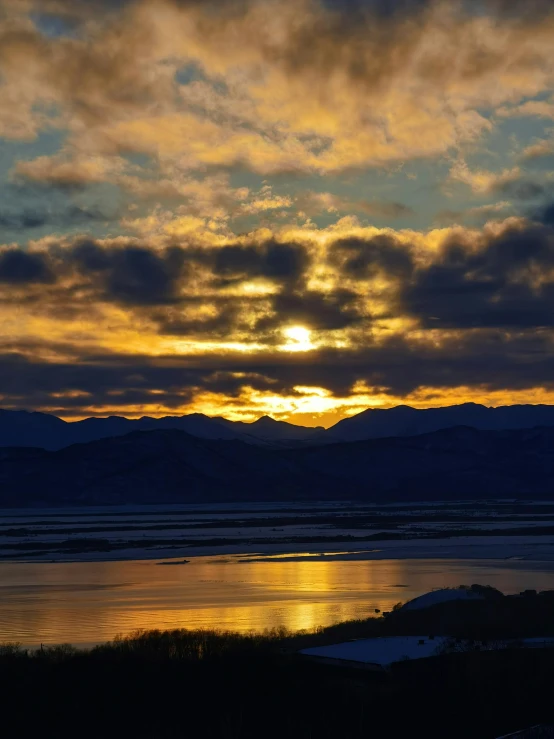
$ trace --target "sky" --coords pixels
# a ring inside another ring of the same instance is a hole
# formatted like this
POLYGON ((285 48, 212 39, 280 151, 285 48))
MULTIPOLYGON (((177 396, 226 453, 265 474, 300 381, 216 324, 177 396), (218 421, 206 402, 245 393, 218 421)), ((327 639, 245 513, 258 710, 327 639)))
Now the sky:
POLYGON ((368 407, 435 406, 477 401, 489 405, 554 402, 554 7, 551 1, 435 0, 0 0, 0 407, 39 410, 69 419, 117 414, 131 417, 199 413, 249 421, 263 415, 312 426, 331 424, 368 407))

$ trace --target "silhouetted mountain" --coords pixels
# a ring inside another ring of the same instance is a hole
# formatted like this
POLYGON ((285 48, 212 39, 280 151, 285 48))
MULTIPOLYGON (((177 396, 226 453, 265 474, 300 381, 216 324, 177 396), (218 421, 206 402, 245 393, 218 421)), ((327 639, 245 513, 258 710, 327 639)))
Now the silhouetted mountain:
POLYGON ((281 421, 278 421, 266 415, 251 423, 239 422, 231 422, 224 419, 216 419, 232 425, 232 428, 259 439, 264 439, 270 441, 303 441, 316 442, 321 441, 325 438, 326 430, 322 427, 305 427, 281 421))
POLYGON ((26 446, 56 449, 67 445, 69 436, 67 432, 67 423, 55 416, 36 412, 0 410, 0 447, 13 446, 26 446))
POLYGON ((106 418, 91 418, 76 422, 66 424, 68 442, 64 446, 75 443, 80 443, 128 434, 134 431, 146 431, 172 429, 183 431, 199 438, 210 439, 222 439, 227 440, 240 439, 246 442, 257 443, 257 439, 246 433, 233 429, 233 425, 223 419, 209 417, 202 414, 195 413, 183 416, 171 416, 159 418, 145 417, 138 419, 130 419, 114 416, 106 418))
POLYGON ((276 420, 265 416, 252 423, 235 422, 219 417, 210 417, 200 414, 154 418, 129 419, 122 417, 92 418, 70 423, 48 414, 0 410, 0 447, 13 446, 39 447, 50 450, 58 450, 70 445, 124 435, 135 431, 180 430, 202 439, 225 440, 239 440, 249 444, 277 448, 282 448, 391 437, 414 436, 463 425, 481 430, 513 430, 538 427, 554 427, 554 406, 540 405, 507 406, 495 408, 470 403, 449 407, 426 409, 415 409, 404 405, 389 409, 371 409, 341 421, 329 429, 304 427, 276 420))
POLYGON ((135 432, 128 435, 69 447, 53 452, 37 449, 0 449, 0 506, 91 504, 153 503, 209 501, 358 499, 370 501, 500 498, 554 499, 554 428, 511 431, 480 431, 463 426, 420 436, 391 438, 293 449, 267 449, 238 441, 206 440, 175 430, 135 432))
POLYGON ((124 435, 136 431, 171 429, 183 431, 199 438, 230 440, 237 439, 254 445, 275 445, 281 442, 294 441, 316 441, 326 433, 323 428, 308 428, 274 420, 265 416, 252 423, 234 422, 220 417, 212 418, 199 413, 180 416, 171 416, 160 418, 143 417, 139 419, 128 419, 124 417, 90 418, 74 422, 66 422, 53 415, 23 411, 0 410, 0 447, 13 446, 39 447, 50 450, 57 450, 76 443, 85 443, 97 440, 124 435))
POLYGON ((199 438, 232 440, 237 439, 254 444, 263 443, 263 439, 247 432, 248 424, 239 424, 246 429, 234 429, 234 423, 218 418, 211 418, 202 414, 158 418, 144 417, 137 419, 128 419, 124 417, 112 416, 105 418, 90 418, 74 422, 66 422, 52 415, 5 410, 0 412, 0 446, 25 446, 40 447, 50 450, 57 450, 76 443, 84 443, 128 434, 134 431, 144 431, 170 429, 185 431, 199 438))
POLYGON ((544 405, 517 405, 494 408, 472 403, 439 408, 417 409, 407 406, 400 406, 388 409, 369 409, 357 415, 342 420, 326 432, 326 441, 352 441, 375 438, 402 436, 413 436, 462 425, 482 430, 512 430, 539 427, 554 426, 554 406, 544 405))

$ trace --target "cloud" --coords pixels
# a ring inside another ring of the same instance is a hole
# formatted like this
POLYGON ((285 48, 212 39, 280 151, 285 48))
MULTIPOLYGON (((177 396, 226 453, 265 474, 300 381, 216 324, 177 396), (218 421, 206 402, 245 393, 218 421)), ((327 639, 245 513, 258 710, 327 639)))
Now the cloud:
POLYGON ((373 399, 386 404, 413 398, 421 405, 457 402, 462 397, 496 397, 496 402, 505 402, 519 393, 521 400, 537 396, 551 402, 554 362, 547 335, 524 336, 515 333, 502 342, 494 332, 460 335, 443 342, 420 342, 393 337, 386 341, 354 349, 328 349, 291 355, 282 353, 228 357, 223 371, 220 358, 184 361, 180 358, 118 355, 78 355, 78 361, 45 362, 13 353, 0 355, 0 392, 4 404, 21 407, 64 408, 66 415, 118 411, 136 414, 144 411, 152 413, 199 410, 212 413, 237 411, 287 408, 290 396, 300 400, 296 387, 322 388, 331 406, 367 405, 373 399))
MULTIPOLYGON (((443 154, 490 131, 493 124, 481 112, 484 107, 494 109, 546 90, 552 69, 552 19, 531 14, 494 21, 484 13, 472 15, 464 4, 424 3, 397 5, 398 13, 383 13, 384 4, 339 7, 310 0, 277 0, 225 3, 181 3, 145 2, 90 5, 95 22, 83 21, 77 34, 47 37, 29 16, 14 11, 0 30, 0 63, 9 113, 30 136, 52 125, 66 130, 71 159, 40 160, 18 165, 20 175, 60 183, 115 176, 106 160, 140 152, 161 161, 175 159, 183 169, 198 171, 208 167, 239 167, 264 175, 281 172, 326 173, 443 154), (191 64, 201 71, 203 79, 181 84, 177 72, 191 64), (443 65, 451 48, 457 48, 456 64, 443 65)), ((82 16, 87 3, 79 3, 73 15, 82 16)), ((66 14, 72 5, 59 5, 66 14)), ((12 130, 6 122, 4 136, 12 130)))
POLYGON ((121 173, 125 166, 124 161, 117 157, 80 156, 76 153, 72 155, 68 152, 51 156, 42 156, 32 160, 21 160, 16 163, 12 173, 13 179, 17 182, 27 182, 55 187, 65 190, 78 189, 88 185, 112 180, 116 174, 121 173))
POLYGON ((530 217, 534 220, 541 222, 547 226, 554 227, 554 203, 550 202, 530 213, 530 217))
POLYGON ((513 218, 478 229, 452 228, 423 233, 354 226, 292 231, 288 238, 253 233, 221 246, 149 244, 138 239, 39 241, 25 249, 12 247, 0 250, 0 278, 3 284, 0 348, 10 372, 0 373, 0 393, 8 403, 53 408, 64 402, 74 412, 84 408, 137 409, 203 407, 210 403, 262 403, 297 397, 296 387, 321 388, 330 407, 351 397, 398 399, 436 393, 441 397, 463 386, 462 393, 522 391, 526 388, 551 388, 554 299, 554 235, 545 217, 544 223, 513 218), (286 331, 299 326, 311 337, 300 354, 287 349, 286 331))
POLYGON ((318 331, 333 331, 344 329, 362 321, 364 317, 357 305, 358 295, 352 291, 339 288, 330 293, 325 293, 313 291, 279 293, 273 298, 271 306, 273 313, 273 317, 263 317, 258 325, 260 328, 299 324, 304 327, 318 331))
POLYGON ((457 160, 450 170, 450 179, 461 182, 469 186, 475 193, 482 194, 505 192, 511 188, 517 186, 522 176, 522 171, 518 166, 511 169, 506 169, 500 172, 494 172, 486 170, 471 170, 465 161, 457 160))
POLYGON ((81 224, 100 221, 106 221, 113 217, 113 213, 104 212, 101 208, 74 204, 63 208, 47 208, 39 206, 30 207, 18 210, 14 208, 4 210, 0 210, 0 228, 16 231, 22 231, 50 226, 55 227, 70 227, 81 224))
POLYGON ((23 251, 16 249, 7 249, 0 253, 0 282, 4 284, 19 285, 33 283, 50 283, 55 279, 52 273, 46 256, 39 254, 29 254, 23 251))
POLYGON ((465 329, 477 327, 508 329, 554 327, 554 235, 551 229, 539 225, 515 223, 505 226, 502 230, 486 234, 476 249, 468 249, 466 243, 454 236, 445 243, 437 260, 416 272, 412 280, 402 287, 400 299, 406 310, 426 327, 465 329))
POLYGON ((548 131, 554 70, 554 9, 551 2, 516 4, 496 0, 452 3, 420 0, 213 0, 209 2, 166 0, 3 0, 0 24, 0 136, 9 139, 7 162, 14 160, 7 188, 17 188, 19 200, 0 209, 0 225, 22 244, 0 246, 0 349, 7 364, 0 371, 0 403, 91 409, 219 408, 302 408, 303 388, 316 388, 322 406, 406 398, 459 397, 551 387, 554 271, 550 175, 525 164, 553 153, 548 131), (518 164, 507 158, 497 172, 483 164, 471 167, 507 116, 532 116, 536 123, 518 164), (451 161, 450 181, 466 185, 478 204, 456 203, 439 215, 442 222, 489 222, 483 227, 414 228, 460 186, 437 194, 435 185, 451 161), (302 352, 293 352, 286 332, 294 329, 307 336, 302 352))
POLYGON ((295 198, 295 202, 297 209, 311 216, 324 212, 331 213, 362 213, 368 216, 393 219, 406 217, 414 214, 414 210, 410 207, 398 202, 374 201, 359 199, 351 199, 329 192, 312 192, 303 192, 295 198))
POLYGON ((545 118, 554 120, 554 103, 543 100, 537 100, 535 101, 528 101, 517 106, 500 108, 496 114, 502 117, 530 117, 545 118))
POLYGON ((511 201, 501 201, 474 207, 463 210, 445 210, 437 213, 436 222, 448 224, 470 221, 478 221, 482 219, 499 218, 502 214, 514 207, 511 201))
MULTIPOLYGON (((450 180, 462 182, 470 187, 474 193, 481 195, 499 195, 508 196, 520 200, 531 200, 539 198, 549 193, 552 188, 551 178, 538 175, 528 175, 518 166, 497 172, 486 170, 471 170, 463 160, 459 160, 452 167, 450 171, 450 180)), ((524 155, 524 159, 529 159, 528 153, 524 155)))
POLYGON ((544 139, 536 142, 526 147, 523 152, 521 157, 523 161, 531 161, 554 155, 554 140, 544 139))
MULTIPOLYGON (((229 316, 237 312, 233 299, 237 302, 260 295, 262 301, 274 290, 300 288, 312 260, 305 244, 281 243, 273 239, 257 240, 252 238, 249 243, 232 243, 209 249, 201 245, 187 247, 167 244, 163 247, 141 243, 139 239, 99 240, 77 237, 70 242, 54 244, 47 241, 31 251, 23 248, 0 248, 0 256, 8 265, 35 265, 35 270, 19 268, 13 283, 38 282, 37 275, 55 276, 59 286, 58 294, 36 295, 35 299, 42 302, 44 313, 48 312, 51 300, 57 312, 65 302, 68 311, 88 312, 92 304, 115 304, 131 308, 180 305, 183 309, 212 301, 225 301, 229 316), (38 264, 48 265, 48 270, 38 271, 38 264)), ((183 313, 180 319, 161 319, 163 323, 184 325, 191 320, 183 313)), ((12 297, 15 304, 22 300, 19 292, 12 297)), ((202 324, 207 317, 194 319, 193 323, 202 324)), ((5 305, 10 300, 6 294, 5 305)))
POLYGON ((243 204, 240 210, 241 213, 248 214, 256 214, 274 210, 287 209, 291 208, 293 204, 293 199, 289 196, 278 195, 273 193, 273 188, 269 185, 264 185, 261 189, 250 201, 243 204))
POLYGON ((178 299, 178 291, 179 281, 183 274, 184 266, 183 253, 177 249, 169 249, 163 255, 139 246, 129 246, 120 249, 106 250, 91 241, 76 245, 71 256, 75 264, 83 274, 87 274, 100 283, 103 291, 99 298, 134 305, 156 305, 174 302, 178 299))
POLYGON ((384 273, 390 277, 407 278, 413 270, 413 258, 406 246, 398 240, 391 234, 384 233, 368 239, 354 237, 338 239, 334 246, 331 256, 332 263, 345 275, 356 280, 365 280, 376 277, 384 273))
POLYGON ((227 245, 216 251, 213 268, 215 274, 219 276, 225 281, 232 281, 263 277, 283 283, 294 284, 299 281, 308 267, 310 258, 304 246, 293 244, 281 244, 273 241, 269 241, 260 246, 227 245))

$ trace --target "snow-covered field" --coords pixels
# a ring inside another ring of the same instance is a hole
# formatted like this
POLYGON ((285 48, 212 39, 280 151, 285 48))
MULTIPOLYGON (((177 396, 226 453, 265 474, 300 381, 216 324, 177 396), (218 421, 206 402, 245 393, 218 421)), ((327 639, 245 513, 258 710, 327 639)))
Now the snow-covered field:
POLYGON ((302 655, 328 660, 333 660, 367 664, 385 668, 399 661, 426 658, 436 655, 447 642, 447 637, 432 638, 421 636, 399 636, 357 640, 331 645, 305 649, 301 651, 302 655))
POLYGON ((374 506, 353 503, 206 505, 34 510, 4 510, 0 516, 0 561, 77 561, 138 559, 231 554, 243 554, 259 559, 288 554, 295 560, 314 554, 347 559, 431 558, 509 558, 546 561, 554 561, 554 505, 549 503, 489 502, 465 503, 450 503, 374 506))

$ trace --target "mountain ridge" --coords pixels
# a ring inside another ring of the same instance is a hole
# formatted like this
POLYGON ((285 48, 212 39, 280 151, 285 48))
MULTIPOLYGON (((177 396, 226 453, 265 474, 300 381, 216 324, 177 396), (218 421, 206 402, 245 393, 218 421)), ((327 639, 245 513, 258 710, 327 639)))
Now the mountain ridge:
POLYGON ((389 437, 414 436, 463 425, 482 430, 513 430, 543 426, 554 426, 554 406, 536 404, 490 407, 474 403, 464 403, 459 405, 420 409, 405 405, 388 408, 371 408, 341 420, 327 430, 322 427, 308 427, 277 420, 265 415, 252 422, 234 421, 220 417, 212 417, 198 413, 157 418, 146 416, 134 419, 114 415, 102 418, 95 417, 69 422, 54 415, 33 411, 16 411, 0 409, 0 446, 38 447, 54 451, 78 443, 86 443, 102 439, 120 436, 136 431, 148 431, 166 429, 180 430, 200 438, 228 440, 237 439, 249 444, 274 448, 282 448, 318 444, 328 444, 389 437))

